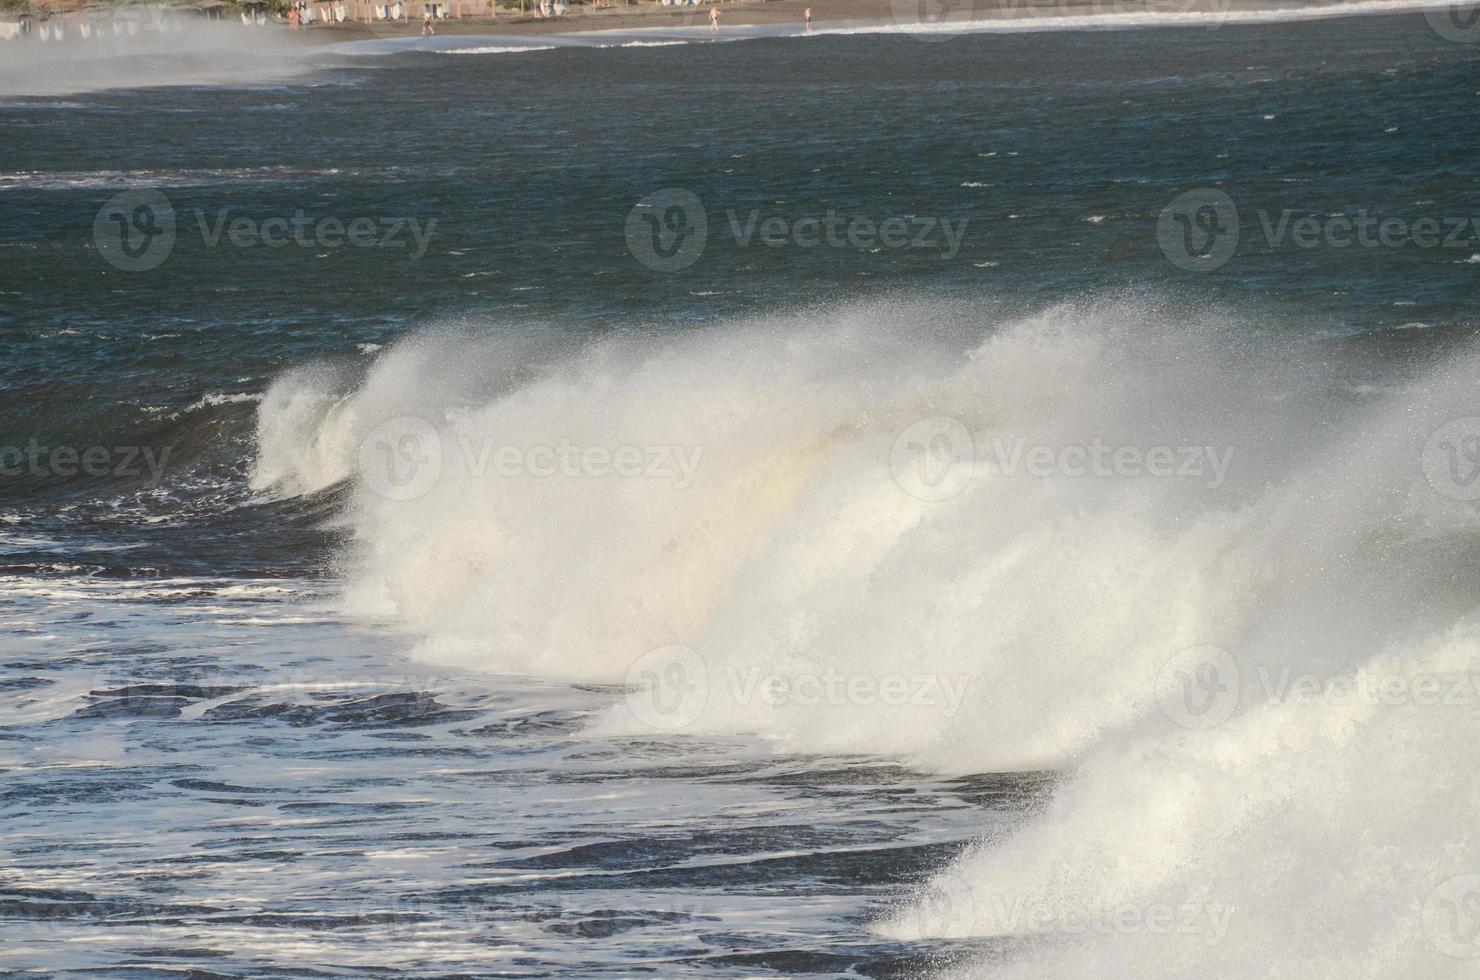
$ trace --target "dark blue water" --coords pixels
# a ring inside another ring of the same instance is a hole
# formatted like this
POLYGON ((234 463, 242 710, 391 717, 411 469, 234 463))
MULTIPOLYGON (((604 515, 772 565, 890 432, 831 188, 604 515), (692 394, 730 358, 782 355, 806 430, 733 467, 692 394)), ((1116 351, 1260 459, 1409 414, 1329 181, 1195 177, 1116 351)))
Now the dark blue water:
MULTIPOLYGON (((1276 318, 1305 334, 1379 332, 1414 323, 1439 332, 1465 329, 1475 295, 1473 231, 1445 247, 1306 247, 1266 241, 1260 220, 1366 211, 1376 218, 1468 219, 1473 180, 1475 78, 1468 49, 1437 36, 1421 16, 1250 27, 970 36, 935 44, 872 36, 769 40, 686 48, 569 49, 505 55, 318 56, 327 66, 290 85, 125 90, 63 99, 13 99, 3 107, 3 278, 0 443, 170 445, 175 475, 229 486, 246 457, 250 404, 223 405, 177 414, 209 394, 258 393, 283 367, 317 357, 357 358, 360 344, 383 344, 432 320, 469 317, 487 324, 548 320, 579 334, 654 324, 681 330, 748 312, 908 290, 975 298, 1017 310, 1124 287, 1212 297, 1276 318), (937 233, 926 247, 877 248, 739 245, 731 222, 825 216, 829 209, 845 216, 966 222, 958 253, 946 259, 937 233), (1157 243, 1156 217, 1179 193, 1221 188, 1242 208, 1244 229, 1234 262, 1201 275, 1172 266, 1157 243), (93 245, 93 220, 112 195, 131 186, 157 186, 180 215, 169 259, 145 274, 116 270, 93 245), (624 223, 635 202, 668 187, 697 194, 712 226, 701 260, 676 274, 644 269, 627 249, 624 223), (433 230, 419 260, 409 230, 381 247, 209 244, 206 234, 226 219, 291 219, 301 212, 307 221, 371 219, 377 240, 400 218, 433 230)), ((257 553, 262 537, 194 562, 190 552, 214 536, 196 526, 187 547, 162 528, 147 542, 152 566, 301 570, 302 556, 257 553)), ((40 509, 55 496, 90 498, 98 487, 7 479, 8 498, 40 509)))

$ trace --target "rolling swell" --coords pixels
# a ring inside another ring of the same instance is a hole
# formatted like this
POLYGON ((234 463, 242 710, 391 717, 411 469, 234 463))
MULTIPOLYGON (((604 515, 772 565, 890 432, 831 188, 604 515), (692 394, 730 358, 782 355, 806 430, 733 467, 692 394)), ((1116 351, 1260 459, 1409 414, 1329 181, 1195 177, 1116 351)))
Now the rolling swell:
POLYGON ((341 494, 334 489, 292 500, 263 500, 251 491, 246 478, 253 451, 254 395, 206 395, 175 409, 113 403, 105 408, 73 392, 52 392, 36 398, 18 398, 0 421, 0 431, 28 434, 3 441, 8 467, 0 518, 26 531, 12 537, 0 569, 0 574, 85 574, 119 578, 198 574, 297 576, 323 568, 334 539, 324 525, 341 505, 341 494), (89 451, 99 454, 84 466, 89 451), (282 535, 293 533, 291 547, 282 535))

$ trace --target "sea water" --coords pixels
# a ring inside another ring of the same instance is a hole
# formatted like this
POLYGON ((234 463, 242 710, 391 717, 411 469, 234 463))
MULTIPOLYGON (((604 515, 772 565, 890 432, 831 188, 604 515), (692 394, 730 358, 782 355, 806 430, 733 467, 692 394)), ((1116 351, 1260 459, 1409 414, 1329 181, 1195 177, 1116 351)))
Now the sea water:
POLYGON ((1480 236, 1473 233, 1478 84, 1461 28, 1418 13, 1322 19, 1204 17, 1044 30, 735 31, 707 44, 707 28, 580 42, 453 38, 209 54, 111 53, 58 73, 13 70, 0 125, 0 965, 20 976, 829 976, 1466 977, 1474 969, 1480 892, 1473 748, 1480 733, 1475 582, 1480 359, 1472 345, 1480 236))

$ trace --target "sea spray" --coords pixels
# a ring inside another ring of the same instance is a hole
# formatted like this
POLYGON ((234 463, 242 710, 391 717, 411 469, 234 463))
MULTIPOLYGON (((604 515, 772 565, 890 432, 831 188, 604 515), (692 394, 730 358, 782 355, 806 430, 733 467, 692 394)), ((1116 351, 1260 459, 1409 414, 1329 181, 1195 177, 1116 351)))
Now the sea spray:
MULTIPOLYGON (((1064 307, 1012 321, 969 305, 898 301, 747 321, 711 331, 605 339, 555 351, 461 331, 428 333, 382 355, 359 385, 311 370, 287 375, 262 403, 259 485, 299 489, 353 482, 350 605, 359 612, 387 615, 421 637, 420 655, 495 670, 621 684, 658 665, 643 657, 674 645, 692 651, 705 704, 679 727, 693 731, 755 731, 795 750, 902 753, 924 766, 958 772, 1055 766, 1153 707, 1156 675, 1176 650, 1234 638, 1262 566, 1258 527, 1271 506, 1268 480, 1317 450, 1321 404, 1335 386, 1276 351, 1254 356, 1247 323, 1137 301, 1064 307), (519 446, 684 446, 703 451, 690 482, 479 470, 458 447, 488 443, 519 446), (1158 447, 1209 446, 1228 463, 1218 487, 1155 470, 1078 475, 993 470, 992 441, 1019 439, 1041 446, 1104 444, 1151 454, 1158 447), (723 680, 753 670, 787 679, 824 676, 970 678, 958 711, 943 696, 925 704, 771 702, 723 680), (949 417, 967 434, 967 473, 951 498, 919 493, 912 459, 897 451, 921 423, 949 417), (1271 440, 1291 412, 1309 420, 1291 439, 1271 440)), ((623 700, 600 725, 611 732, 647 729, 643 710, 623 700)))
POLYGON ((1442 433, 1470 416, 1476 363, 1469 353, 1358 394, 1343 373, 1337 346, 1290 339, 1227 314, 1131 301, 1077 304, 1011 319, 968 305, 899 301, 748 321, 698 332, 604 339, 552 353, 432 333, 383 354, 362 383, 306 395, 317 375, 291 375, 261 404, 261 431, 296 435, 264 442, 257 469, 284 488, 351 482, 351 609, 389 617, 419 637, 416 655, 485 669, 628 685, 592 731, 618 734, 755 732, 783 751, 886 754, 949 773, 1060 767, 1063 781, 1049 810, 1011 835, 985 841, 876 926, 891 939, 1015 935, 1032 942, 991 975, 1265 976, 1277 961, 1312 976, 1463 976, 1465 885, 1480 859, 1469 819, 1479 802, 1463 748, 1480 738, 1477 706, 1279 695, 1263 678, 1361 676, 1378 690, 1427 690, 1427 678, 1480 673, 1469 568, 1476 556, 1475 511, 1445 479, 1442 433), (473 474, 447 454, 463 438, 549 444, 701 446, 693 483, 473 474), (1153 471, 1004 470, 990 466, 994 440, 1038 446, 1128 446, 1147 460, 1158 447, 1204 446, 1222 462, 1218 481, 1153 471), (387 423, 436 477, 411 496, 386 492, 401 457, 359 451, 387 423), (306 397, 318 425, 281 424, 306 397), (395 421, 414 411, 425 430, 395 421))

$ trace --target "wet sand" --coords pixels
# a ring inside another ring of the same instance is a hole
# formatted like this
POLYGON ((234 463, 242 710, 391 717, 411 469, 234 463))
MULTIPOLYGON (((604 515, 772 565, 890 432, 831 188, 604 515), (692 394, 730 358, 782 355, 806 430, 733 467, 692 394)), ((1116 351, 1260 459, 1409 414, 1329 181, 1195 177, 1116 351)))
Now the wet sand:
MULTIPOLYGON (((1339 2, 1313 4, 1257 0, 960 0, 954 3, 937 0, 730 0, 693 7, 672 8, 647 0, 638 5, 596 10, 588 5, 572 6, 566 16, 550 19, 500 9, 494 18, 483 14, 435 21, 437 34, 543 35, 595 31, 706 26, 712 6, 721 10, 721 26, 803 24, 804 10, 812 8, 814 30, 880 24, 1106 14, 1213 12, 1290 7, 1339 6, 1339 2)), ((312 25, 300 32, 305 40, 332 42, 391 36, 412 36, 421 34, 419 6, 411 0, 407 22, 378 21, 312 25)))

